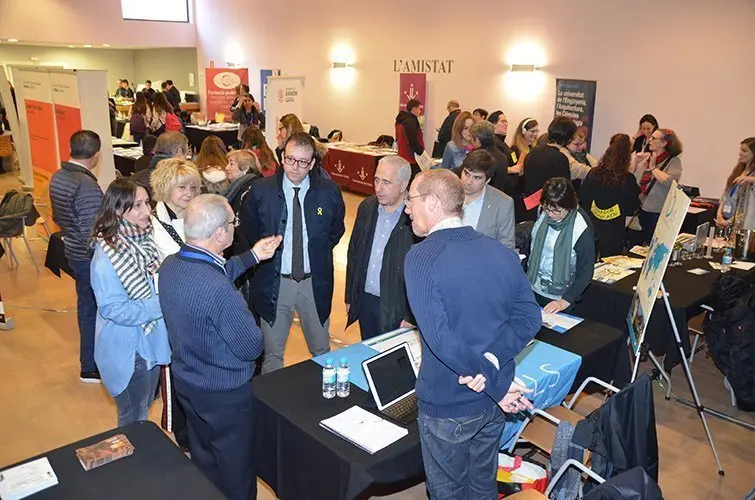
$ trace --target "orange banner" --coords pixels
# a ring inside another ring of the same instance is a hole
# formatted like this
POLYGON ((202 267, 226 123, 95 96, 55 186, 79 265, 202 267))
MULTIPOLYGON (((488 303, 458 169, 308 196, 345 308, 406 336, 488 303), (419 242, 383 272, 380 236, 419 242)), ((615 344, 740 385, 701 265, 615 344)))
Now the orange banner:
POLYGON ((49 187, 49 180, 54 172, 59 168, 58 157, 58 149, 55 134, 55 118, 53 112, 53 105, 49 103, 26 99, 25 104, 28 126, 32 165, 34 170, 34 191, 35 197, 47 199, 49 187))
POLYGON ((79 108, 72 107, 55 103, 55 118, 57 126, 59 155, 61 161, 67 160, 70 156, 70 138, 76 132, 82 129, 81 112, 79 108))

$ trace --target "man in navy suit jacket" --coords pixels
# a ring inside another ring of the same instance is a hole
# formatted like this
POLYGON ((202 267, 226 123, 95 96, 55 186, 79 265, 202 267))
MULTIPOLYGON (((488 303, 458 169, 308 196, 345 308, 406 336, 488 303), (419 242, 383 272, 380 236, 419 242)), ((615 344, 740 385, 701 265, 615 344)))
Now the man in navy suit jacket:
POLYGON ((344 233, 345 204, 338 185, 318 173, 314 139, 306 133, 296 133, 289 138, 284 147, 282 168, 277 174, 254 183, 241 211, 241 232, 246 241, 256 241, 263 235, 283 235, 283 243, 272 259, 257 267, 250 281, 250 301, 259 316, 265 339, 265 358, 262 369, 264 373, 283 368, 283 354, 295 310, 299 316, 303 332, 311 354, 315 356, 329 351, 329 323, 334 285, 333 250, 344 233))

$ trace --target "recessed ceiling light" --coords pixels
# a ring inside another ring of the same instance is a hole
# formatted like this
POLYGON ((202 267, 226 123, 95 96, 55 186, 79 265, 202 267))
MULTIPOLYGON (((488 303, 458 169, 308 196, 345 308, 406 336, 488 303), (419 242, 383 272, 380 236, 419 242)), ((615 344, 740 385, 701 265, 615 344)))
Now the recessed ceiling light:
POLYGON ((7 39, 7 43, 8 42, 14 43, 19 41, 19 40, 14 38, 11 38, 7 39))
POLYGON ((75 48, 75 45, 68 45, 68 48, 75 48))
POLYGON ((90 48, 93 46, 90 44, 85 44, 84 47, 86 48, 90 48))
POLYGON ((102 44, 102 47, 110 47, 110 45, 108 44, 102 44))

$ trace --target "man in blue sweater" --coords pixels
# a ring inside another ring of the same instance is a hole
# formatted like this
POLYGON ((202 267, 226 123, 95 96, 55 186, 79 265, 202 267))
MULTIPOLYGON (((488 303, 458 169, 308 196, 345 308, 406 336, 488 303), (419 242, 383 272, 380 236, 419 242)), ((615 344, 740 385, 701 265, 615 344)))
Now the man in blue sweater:
POLYGON ((169 256, 160 268, 158 290, 171 345, 175 390, 187 417, 190 450, 194 463, 228 498, 249 500, 256 497, 256 477, 253 458, 253 397, 251 383, 255 361, 262 353, 264 343, 261 332, 244 299, 232 283, 250 267, 272 256, 281 242, 281 236, 270 236, 257 242, 251 250, 225 261, 222 251, 232 244, 237 217, 224 197, 206 194, 199 196, 190 202, 184 214, 186 243, 176 255, 169 256))
POLYGON ((411 184, 406 206, 415 234, 426 239, 410 249, 405 262, 405 279, 409 303, 420 330, 423 357, 416 388, 419 404, 419 428, 428 490, 432 499, 497 499, 496 479, 497 455, 504 423, 504 412, 514 413, 532 406, 522 394, 528 390, 513 382, 515 367, 514 358, 541 328, 541 313, 516 253, 496 240, 485 236, 461 222, 465 191, 458 177, 448 170, 439 169, 422 173, 411 184))

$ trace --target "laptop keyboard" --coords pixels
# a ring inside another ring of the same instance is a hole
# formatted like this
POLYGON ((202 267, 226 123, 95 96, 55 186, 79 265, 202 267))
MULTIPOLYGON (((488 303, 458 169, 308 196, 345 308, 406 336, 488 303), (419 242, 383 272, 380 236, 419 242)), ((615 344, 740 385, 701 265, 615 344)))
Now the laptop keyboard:
POLYGON ((411 394, 411 395, 384 409, 383 412, 394 418, 394 419, 401 420, 405 419, 413 414, 417 412, 417 398, 416 394, 411 394))

